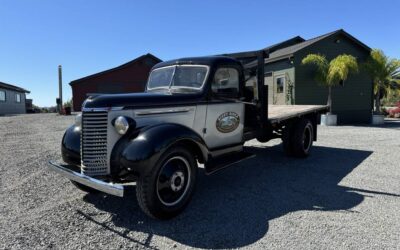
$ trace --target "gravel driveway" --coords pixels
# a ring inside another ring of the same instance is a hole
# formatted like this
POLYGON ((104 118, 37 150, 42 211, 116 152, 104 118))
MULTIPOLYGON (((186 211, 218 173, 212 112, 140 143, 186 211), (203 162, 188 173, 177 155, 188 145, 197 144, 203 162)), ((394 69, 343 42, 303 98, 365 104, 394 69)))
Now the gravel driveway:
POLYGON ((182 215, 169 221, 156 221, 145 216, 140 210, 135 198, 133 187, 124 198, 101 195, 88 195, 78 190, 65 179, 47 169, 47 160, 60 158, 60 142, 64 131, 73 121, 73 117, 62 117, 51 114, 40 114, 9 117, 0 117, 0 249, 32 249, 36 248, 79 249, 149 248, 153 249, 186 248, 232 248, 243 247, 255 249, 265 248, 274 249, 342 249, 347 248, 368 249, 400 249, 400 121, 391 121, 382 127, 352 126, 320 127, 318 140, 309 158, 301 160, 284 157, 279 139, 263 145, 253 140, 246 145, 258 156, 207 177, 200 171, 199 180, 193 200, 182 215))

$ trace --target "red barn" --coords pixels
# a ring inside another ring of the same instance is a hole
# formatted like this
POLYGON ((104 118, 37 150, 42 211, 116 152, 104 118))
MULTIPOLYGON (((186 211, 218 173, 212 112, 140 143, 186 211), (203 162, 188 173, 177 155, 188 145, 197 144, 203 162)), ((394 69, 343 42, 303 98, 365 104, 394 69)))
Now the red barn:
POLYGON ((95 93, 117 93, 140 92, 144 91, 145 85, 150 71, 153 66, 161 61, 160 59, 151 54, 146 54, 117 67, 75 80, 69 83, 72 89, 73 103, 73 107, 75 111, 80 111, 82 103, 86 99, 88 94, 95 93))

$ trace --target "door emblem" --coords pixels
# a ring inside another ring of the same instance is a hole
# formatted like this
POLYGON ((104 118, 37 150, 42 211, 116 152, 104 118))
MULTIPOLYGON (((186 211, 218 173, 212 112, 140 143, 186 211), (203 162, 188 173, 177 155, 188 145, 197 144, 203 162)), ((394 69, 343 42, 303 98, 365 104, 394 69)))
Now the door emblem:
POLYGON ((238 127, 240 122, 240 118, 238 114, 234 112, 225 112, 219 116, 216 122, 216 129, 222 133, 228 133, 233 131, 238 127))

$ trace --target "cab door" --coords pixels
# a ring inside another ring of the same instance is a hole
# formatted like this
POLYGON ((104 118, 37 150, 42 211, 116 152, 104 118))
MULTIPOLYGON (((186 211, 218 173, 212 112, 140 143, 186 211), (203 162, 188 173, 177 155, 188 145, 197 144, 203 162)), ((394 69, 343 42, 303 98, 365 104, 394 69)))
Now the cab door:
POLYGON ((239 72, 236 68, 230 67, 221 67, 216 70, 211 86, 212 97, 207 106, 204 139, 210 150, 242 144, 243 139, 244 111, 244 103, 238 100, 240 96, 239 79, 239 72))

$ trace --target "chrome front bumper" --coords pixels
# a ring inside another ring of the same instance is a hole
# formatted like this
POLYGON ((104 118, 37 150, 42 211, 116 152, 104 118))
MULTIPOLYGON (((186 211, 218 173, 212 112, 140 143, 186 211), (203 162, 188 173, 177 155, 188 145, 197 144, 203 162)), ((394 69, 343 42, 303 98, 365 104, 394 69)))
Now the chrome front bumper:
POLYGON ((123 185, 119 184, 115 184, 102 181, 82 174, 69 169, 63 166, 52 161, 50 161, 49 164, 50 169, 51 169, 56 172, 69 179, 84 185, 100 191, 105 193, 121 197, 123 197, 124 193, 124 189, 123 185))

